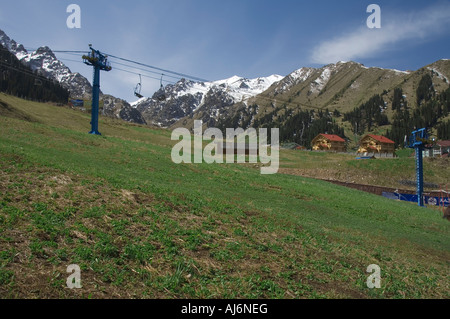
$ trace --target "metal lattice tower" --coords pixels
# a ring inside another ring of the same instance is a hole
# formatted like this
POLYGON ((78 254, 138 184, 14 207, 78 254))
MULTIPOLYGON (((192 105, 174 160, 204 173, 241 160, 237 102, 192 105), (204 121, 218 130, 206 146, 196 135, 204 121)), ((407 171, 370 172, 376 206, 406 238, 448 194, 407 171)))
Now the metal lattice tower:
POLYGON ((423 151, 427 148, 431 148, 435 141, 429 139, 429 136, 426 128, 423 128, 412 132, 412 135, 410 136, 408 148, 415 148, 416 166, 417 190, 418 201, 418 205, 422 207, 424 206, 423 191, 424 187, 423 174, 423 151))
POLYGON ((83 55, 83 62, 88 65, 93 66, 94 70, 93 79, 92 106, 91 130, 88 134, 101 135, 101 134, 98 130, 99 105, 100 83, 100 70, 109 71, 112 69, 109 62, 107 60, 107 56, 103 55, 100 51, 93 49, 91 45, 89 45, 91 52, 87 55, 83 55))

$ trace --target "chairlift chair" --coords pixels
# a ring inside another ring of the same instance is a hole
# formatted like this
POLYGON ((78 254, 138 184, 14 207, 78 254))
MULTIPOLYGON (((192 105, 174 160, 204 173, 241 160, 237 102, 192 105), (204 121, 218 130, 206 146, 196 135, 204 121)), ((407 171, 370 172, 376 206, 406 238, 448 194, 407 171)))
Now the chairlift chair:
POLYGON ((162 81, 164 74, 162 74, 160 82, 160 90, 156 93, 156 97, 160 102, 161 100, 161 102, 166 100, 166 97, 163 84, 162 85, 162 81))
POLYGON ((135 96, 139 98, 143 98, 143 95, 141 95, 141 91, 142 85, 141 86, 142 79, 141 81, 141 76, 139 73, 140 80, 138 84, 137 84, 135 89, 134 92, 135 96))
POLYGON ((34 85, 37 86, 42 86, 43 83, 42 82, 40 79, 36 78, 34 82, 34 85))

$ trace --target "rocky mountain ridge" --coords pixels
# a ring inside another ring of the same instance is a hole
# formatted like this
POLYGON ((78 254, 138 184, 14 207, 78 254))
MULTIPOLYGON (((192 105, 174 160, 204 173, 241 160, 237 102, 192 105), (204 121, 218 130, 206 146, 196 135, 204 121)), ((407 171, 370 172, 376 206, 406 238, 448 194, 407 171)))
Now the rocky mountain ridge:
MULTIPOLYGON (((289 116, 305 110, 342 113, 350 111, 369 100, 374 95, 383 95, 386 103, 382 110, 388 112, 395 88, 401 88, 410 107, 417 107, 416 90, 420 81, 424 74, 428 74, 432 77, 433 88, 437 93, 449 88, 450 70, 450 60, 443 59, 414 71, 403 71, 373 67, 367 67, 360 63, 342 61, 317 68, 305 67, 295 70, 286 76, 274 75, 252 79, 235 76, 222 80, 210 82, 198 82, 182 79, 174 84, 167 85, 156 92, 152 97, 144 98, 132 103, 107 95, 100 95, 104 101, 103 114, 110 117, 119 118, 132 122, 169 128, 182 126, 190 128, 195 120, 203 120, 204 124, 211 127, 225 123, 245 127, 260 123, 273 121, 283 125, 282 117, 289 121, 289 116)), ((88 80, 78 73, 74 73, 55 56, 51 49, 45 46, 31 53, 0 30, 0 42, 13 53, 25 64, 49 78, 59 82, 70 91, 71 96, 91 100, 92 87, 88 80)), ((351 129, 349 125, 344 129, 351 129)))
MULTIPOLYGON (((43 46, 31 53, 27 51, 23 45, 8 37, 4 31, 0 30, 0 43, 18 58, 24 64, 28 66, 33 70, 49 79, 59 82, 62 86, 70 92, 70 97, 74 99, 79 99, 90 100, 92 97, 92 86, 88 79, 76 72, 72 72, 64 63, 59 60, 48 46, 43 46)), ((100 97, 103 101, 104 107, 102 111, 104 115, 115 118, 123 119, 123 120, 140 124, 146 124, 139 111, 131 107, 127 101, 100 92, 100 97)))
POLYGON ((24 47, 24 46, 11 39, 0 29, 0 43, 18 58, 21 62, 40 74, 52 80, 59 82, 63 87, 69 91, 72 98, 90 99, 92 94, 92 86, 88 80, 79 73, 74 73, 62 62, 58 60, 50 48, 46 46, 42 46, 35 51, 30 53, 24 47))

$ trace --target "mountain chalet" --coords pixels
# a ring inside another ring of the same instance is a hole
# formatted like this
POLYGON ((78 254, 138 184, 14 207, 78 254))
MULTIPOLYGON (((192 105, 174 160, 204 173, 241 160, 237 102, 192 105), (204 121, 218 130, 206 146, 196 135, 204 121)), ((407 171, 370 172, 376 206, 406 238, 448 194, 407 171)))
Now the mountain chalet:
POLYGON ((360 141, 360 146, 357 153, 364 153, 385 154, 395 154, 395 142, 383 136, 367 134, 360 141))
POLYGON ((315 137, 312 141, 312 150, 317 151, 321 151, 342 152, 346 152, 346 143, 344 139, 336 135, 326 134, 319 134, 319 135, 315 137))

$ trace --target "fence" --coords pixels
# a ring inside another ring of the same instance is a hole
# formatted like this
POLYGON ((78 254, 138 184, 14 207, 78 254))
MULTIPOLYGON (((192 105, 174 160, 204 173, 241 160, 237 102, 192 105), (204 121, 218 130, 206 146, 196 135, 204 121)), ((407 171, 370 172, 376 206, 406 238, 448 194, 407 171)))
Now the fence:
MULTIPOLYGON (((445 187, 439 187, 440 191, 432 191, 423 196, 424 200, 424 204, 428 205, 429 207, 433 207, 436 209, 441 210, 445 218, 445 209, 450 206, 450 194, 448 190, 448 186, 446 184, 445 187)), ((417 195, 394 192, 386 192, 386 191, 382 193, 382 196, 391 199, 412 202, 418 203, 418 199, 417 195)))
POLYGON ((394 154, 390 153, 372 153, 364 152, 366 153, 348 152, 344 152, 328 151, 324 151, 318 150, 312 152, 316 152, 328 153, 343 154, 350 155, 354 156, 368 158, 394 158, 398 157, 394 154))
MULTIPOLYGON (((448 207, 450 204, 450 199, 447 193, 447 197, 441 196, 424 196, 424 202, 426 205, 442 207, 448 207)), ((405 201, 418 203, 418 199, 417 195, 407 194, 397 193, 387 192, 383 192, 382 196, 391 199, 405 201)))

